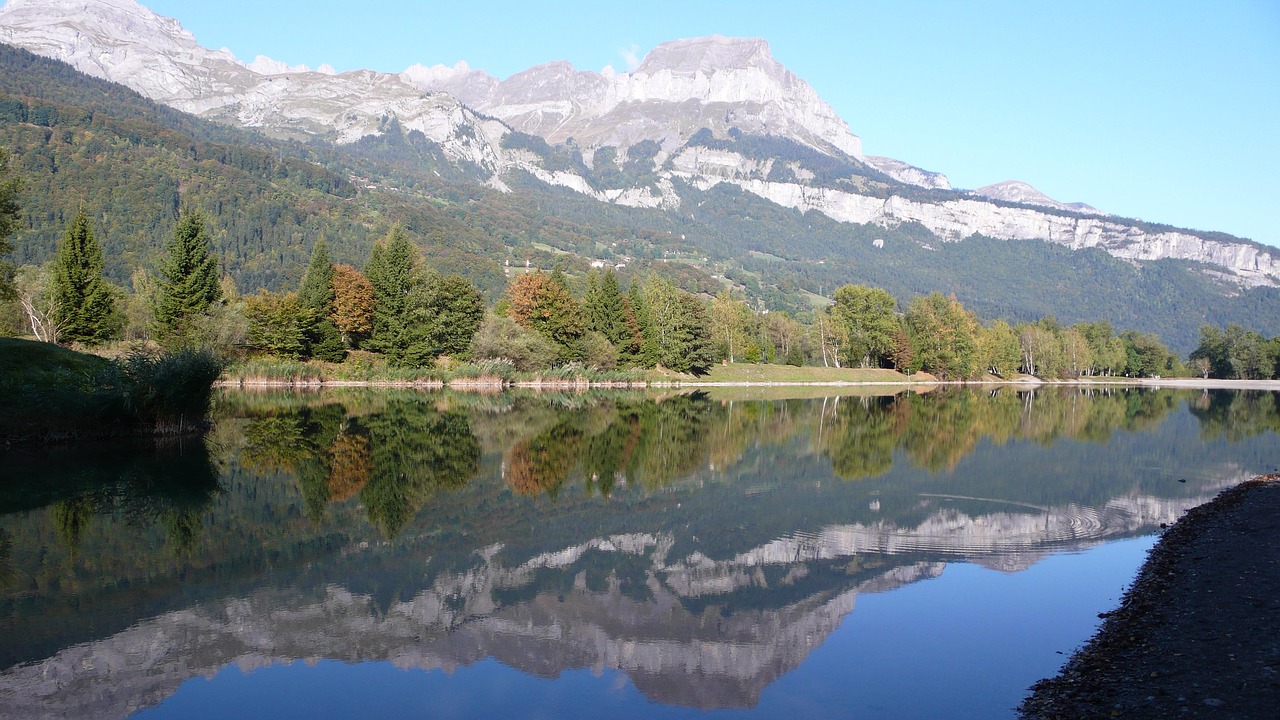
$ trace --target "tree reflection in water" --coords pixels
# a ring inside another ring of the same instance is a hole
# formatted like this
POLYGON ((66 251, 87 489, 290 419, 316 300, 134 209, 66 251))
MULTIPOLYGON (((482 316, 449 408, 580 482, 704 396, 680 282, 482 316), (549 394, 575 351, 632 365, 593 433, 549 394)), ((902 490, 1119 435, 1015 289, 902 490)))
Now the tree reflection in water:
POLYGON ((14 459, 0 506, 0 696, 16 699, 58 667, 84 666, 76 652, 130 658, 129 670, 82 681, 86 696, 50 695, 97 711, 100 683, 170 684, 251 657, 260 662, 316 657, 450 668, 491 657, 549 678, 565 667, 617 667, 652 699, 698 706, 750 706, 766 685, 795 666, 853 610, 853 596, 930 578, 955 559, 1018 571, 1054 550, 1152 530, 1241 476, 1274 465, 1275 395, 1267 394, 1008 388, 764 402, 691 392, 657 399, 635 394, 477 396, 387 391, 324 392, 312 395, 230 393, 221 401, 223 416, 204 444, 14 459))

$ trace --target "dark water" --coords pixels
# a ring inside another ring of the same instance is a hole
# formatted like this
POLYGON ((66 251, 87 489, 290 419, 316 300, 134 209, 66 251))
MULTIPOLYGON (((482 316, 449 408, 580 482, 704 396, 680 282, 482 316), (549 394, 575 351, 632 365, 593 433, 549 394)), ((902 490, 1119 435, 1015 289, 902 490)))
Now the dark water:
POLYGON ((204 442, 7 453, 0 478, 0 717, 444 717, 1008 717, 1033 681, 1053 673, 1119 598, 1161 527, 1229 485, 1277 467, 1280 415, 1274 393, 1043 390, 1021 394, 1005 390, 753 402, 712 395, 479 395, 354 391, 302 395, 229 393, 221 399, 218 424, 204 442))

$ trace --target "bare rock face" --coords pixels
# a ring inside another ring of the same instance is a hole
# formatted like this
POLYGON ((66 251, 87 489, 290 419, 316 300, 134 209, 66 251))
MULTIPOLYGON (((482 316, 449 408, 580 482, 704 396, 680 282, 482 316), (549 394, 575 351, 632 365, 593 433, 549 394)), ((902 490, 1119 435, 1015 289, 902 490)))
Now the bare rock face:
POLYGON ((244 77, 253 74, 228 51, 205 50, 175 19, 160 17, 132 0, 10 0, 0 11, 0 40, 67 63, 90 76, 119 82, 156 101, 186 110, 180 103, 190 104, 196 97, 228 95, 244 90, 244 77))
MULTIPOLYGON (((580 146, 612 146, 626 148, 642 140, 657 140, 668 154, 703 127, 722 137, 733 127, 750 134, 773 134, 791 138, 821 151, 861 157, 861 142, 836 113, 810 86, 773 59, 765 40, 714 36, 665 43, 652 50, 633 73, 579 71, 562 62, 538 66, 502 81, 476 106, 523 131, 538 135, 556 144, 573 137, 580 146)), ((418 87, 447 89, 447 83, 426 79, 418 87)))
POLYGON ((400 74, 401 79, 413 86, 424 89, 432 89, 450 94, 466 105, 475 107, 492 94, 498 83, 497 79, 480 70, 472 70, 464 60, 451 67, 437 65, 429 67, 415 63, 400 74))
POLYGON ((949 180, 945 174, 925 170, 891 158, 876 156, 863 156, 863 161, 874 168, 903 183, 936 189, 952 189, 949 180))
POLYGON ((261 57, 246 65, 226 50, 206 50, 175 20, 159 16, 133 0, 10 0, 0 11, 0 40, 67 63, 87 74, 121 83, 156 101, 204 117, 289 138, 319 137, 346 144, 397 125, 437 143, 452 161, 480 169, 491 187, 506 191, 503 175, 517 170, 608 203, 672 209, 681 203, 672 181, 681 180, 705 189, 725 181, 783 206, 821 212, 838 221, 886 225, 917 221, 946 241, 959 241, 976 233, 1007 240, 1037 239, 1077 248, 1095 247, 1128 260, 1185 259, 1213 265, 1218 279, 1240 286, 1280 286, 1280 253, 1270 247, 1177 230, 1154 232, 1081 203, 1060 203, 1021 181, 1000 182, 951 199, 915 200, 890 193, 888 199, 816 183, 813 173, 795 163, 787 164, 792 182, 770 182, 771 171, 783 158, 748 158, 736 152, 686 145, 694 134, 708 129, 719 140, 740 134, 781 137, 846 162, 862 163, 903 184, 941 190, 951 188, 946 176, 890 158, 862 155, 861 141, 808 84, 774 60, 765 40, 715 36, 667 42, 652 50, 631 73, 579 71, 563 61, 543 64, 500 81, 461 62, 453 67, 413 65, 397 75, 362 70, 337 74, 325 65, 316 71, 261 57), (617 147, 619 159, 644 140, 659 143, 652 162, 660 181, 647 187, 601 189, 574 172, 546 170, 535 152, 501 147, 512 128, 558 143, 572 142, 589 164, 596 148, 617 147))
POLYGON ((246 66, 226 50, 206 50, 174 19, 159 16, 132 0, 11 0, 0 11, 0 40, 64 62, 89 75, 124 84, 146 97, 195 115, 257 129, 274 136, 301 138, 320 136, 342 143, 381 132, 392 117, 406 130, 416 130, 441 145, 449 158, 495 171, 504 163, 497 140, 508 131, 501 123, 480 118, 448 94, 422 92, 400 76, 363 70, 335 75, 329 67, 314 72, 261 57, 246 66))
POLYGON ((1062 203, 1044 194, 1034 187, 1024 182, 1012 180, 981 187, 971 192, 976 196, 1025 204, 1043 206, 1062 210, 1102 215, 1106 214, 1084 203, 1062 203))

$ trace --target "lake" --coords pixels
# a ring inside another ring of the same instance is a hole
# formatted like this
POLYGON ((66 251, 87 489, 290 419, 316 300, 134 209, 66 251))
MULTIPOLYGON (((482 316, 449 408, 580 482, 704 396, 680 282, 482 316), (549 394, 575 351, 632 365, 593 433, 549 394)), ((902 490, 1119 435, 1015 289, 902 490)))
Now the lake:
POLYGON ((1009 717, 1032 683, 1055 672, 1117 602, 1164 525, 1231 485, 1276 468, 1280 414, 1275 392, 1000 387, 771 400, 780 389, 728 389, 685 393, 485 394, 348 389, 306 393, 227 391, 218 397, 216 422, 206 438, 150 444, 94 444, 5 453, 0 486, 0 718, 414 717, 461 718, 1009 717))

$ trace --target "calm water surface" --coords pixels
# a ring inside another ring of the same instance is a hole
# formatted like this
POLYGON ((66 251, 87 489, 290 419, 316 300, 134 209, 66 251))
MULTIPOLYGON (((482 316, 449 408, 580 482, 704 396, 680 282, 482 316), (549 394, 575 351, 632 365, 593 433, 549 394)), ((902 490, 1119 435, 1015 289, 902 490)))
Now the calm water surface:
POLYGON ((754 401, 726 395, 501 395, 352 391, 309 394, 228 393, 220 399, 218 423, 206 439, 153 447, 93 447, 8 455, 0 472, 0 717, 121 718, 574 717, 1009 717, 1031 683, 1054 672, 1119 598, 1163 524, 1236 482, 1277 467, 1280 414, 1275 393, 1044 390, 1019 393, 1006 390, 754 401))

